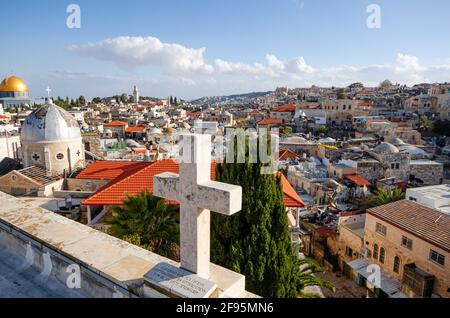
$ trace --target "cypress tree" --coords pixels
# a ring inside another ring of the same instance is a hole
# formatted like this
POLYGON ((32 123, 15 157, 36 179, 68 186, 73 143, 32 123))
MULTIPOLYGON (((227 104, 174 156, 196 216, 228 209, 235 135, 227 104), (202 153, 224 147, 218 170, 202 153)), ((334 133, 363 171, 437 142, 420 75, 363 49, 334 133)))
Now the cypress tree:
POLYGON ((216 181, 243 186, 242 211, 230 217, 212 213, 211 253, 213 262, 245 275, 246 279, 246 289, 264 297, 296 297, 300 289, 299 274, 299 262, 291 241, 280 178, 273 174, 262 174, 260 168, 264 166, 258 159, 258 163, 249 163, 249 144, 247 139, 245 146, 245 163, 226 163, 218 164, 216 170, 216 181))

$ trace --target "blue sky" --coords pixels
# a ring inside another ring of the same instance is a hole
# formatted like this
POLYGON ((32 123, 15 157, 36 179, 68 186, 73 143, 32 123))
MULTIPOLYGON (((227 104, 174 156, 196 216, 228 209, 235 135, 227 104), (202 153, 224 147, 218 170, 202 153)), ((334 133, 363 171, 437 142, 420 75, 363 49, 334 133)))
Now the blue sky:
POLYGON ((137 84, 144 95, 164 97, 170 94, 186 98, 272 89, 279 85, 298 87, 317 85, 347 85, 355 81, 362 81, 368 85, 373 85, 386 78, 410 85, 419 82, 450 81, 450 42, 447 37, 450 26, 450 2, 446 0, 302 0, 127 0, 74 0, 70 1, 54 0, 18 0, 1 3, 2 18, 0 22, 2 45, 0 52, 0 75, 17 74, 29 84, 31 94, 35 97, 44 96, 47 84, 52 87, 54 95, 67 96, 104 96, 131 91, 132 85, 137 84), (81 7, 81 29, 68 29, 66 8, 73 2, 81 7), (381 29, 367 28, 367 6, 374 3, 380 6, 381 29))

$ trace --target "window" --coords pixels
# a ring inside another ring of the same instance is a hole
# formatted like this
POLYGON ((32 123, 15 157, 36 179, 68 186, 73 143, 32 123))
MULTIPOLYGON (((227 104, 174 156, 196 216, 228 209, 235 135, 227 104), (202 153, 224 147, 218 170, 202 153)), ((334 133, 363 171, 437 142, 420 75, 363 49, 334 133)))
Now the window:
POLYGON ((393 163, 391 163, 391 169, 394 169, 395 168, 395 164, 393 163))
POLYGON ((346 247, 346 256, 351 257, 353 256, 353 252, 352 248, 351 248, 347 246, 346 247))
POLYGON ((374 244, 373 254, 373 258, 376 259, 378 259, 378 245, 376 244, 374 244))
POLYGON ((386 226, 383 225, 379 223, 376 223, 376 232, 385 236, 387 232, 387 230, 386 226))
POLYGON ((400 265, 400 258, 397 256, 395 256, 394 261, 393 270, 395 273, 399 273, 400 265))
POLYGON ((402 238, 401 245, 406 248, 412 250, 412 242, 413 244, 412 240, 404 236, 402 236, 402 238))
POLYGON ((430 252, 429 259, 433 262, 439 265, 444 266, 445 260, 445 256, 433 250, 430 250, 430 252))
POLYGON ((395 164, 395 169, 398 169, 396 170, 400 169, 400 164, 398 163, 395 164))
POLYGON ((384 264, 385 260, 385 250, 382 246, 382 248, 380 248, 380 255, 379 259, 380 263, 384 264))
POLYGON ((59 160, 63 160, 64 158, 64 154, 63 153, 59 153, 56 155, 56 159, 59 160))
POLYGON ((346 110, 346 105, 343 105, 343 110, 346 110))

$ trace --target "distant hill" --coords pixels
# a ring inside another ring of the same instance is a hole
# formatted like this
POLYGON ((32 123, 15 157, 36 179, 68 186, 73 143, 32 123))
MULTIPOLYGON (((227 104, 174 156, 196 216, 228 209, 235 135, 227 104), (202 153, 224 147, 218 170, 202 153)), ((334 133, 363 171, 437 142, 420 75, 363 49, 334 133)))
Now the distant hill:
POLYGON ((242 94, 238 94, 223 96, 207 96, 194 100, 191 101, 191 103, 196 104, 214 103, 233 102, 242 102, 251 99, 263 96, 268 94, 272 92, 270 91, 266 91, 268 92, 254 92, 242 94))

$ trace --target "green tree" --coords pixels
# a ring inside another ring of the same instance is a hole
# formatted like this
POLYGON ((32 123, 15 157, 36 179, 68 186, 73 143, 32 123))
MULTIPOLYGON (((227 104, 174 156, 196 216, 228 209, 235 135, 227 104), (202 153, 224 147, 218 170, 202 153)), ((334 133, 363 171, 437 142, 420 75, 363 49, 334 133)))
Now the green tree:
POLYGON ((423 115, 419 117, 419 125, 418 129, 422 131, 426 131, 431 127, 429 123, 428 117, 424 115, 423 115))
POLYGON ((379 189, 375 191, 374 195, 369 196, 365 199, 363 203, 363 207, 366 209, 383 205, 405 199, 405 193, 400 189, 379 189))
POLYGON ((435 121, 432 127, 433 132, 437 134, 445 136, 449 136, 450 134, 450 121, 442 120, 439 120, 435 121))
POLYGON ((120 97, 120 101, 123 103, 128 103, 128 95, 124 93, 124 95, 123 93, 120 97))
POLYGON ((292 128, 290 127, 281 127, 280 132, 281 135, 283 136, 287 136, 291 134, 292 132, 292 128))
POLYGON ((145 248, 160 255, 178 260, 179 256, 179 218, 178 209, 174 206, 165 204, 164 199, 154 196, 147 192, 143 192, 135 196, 128 196, 124 201, 123 206, 117 206, 112 209, 112 216, 106 220, 109 225, 108 233, 114 236, 145 248))
POLYGON ((86 105, 86 100, 84 96, 82 94, 78 99, 78 104, 79 106, 83 106, 86 105))
POLYGON ((322 273, 324 270, 315 260, 306 258, 299 261, 300 267, 300 276, 299 274, 300 281, 301 291, 298 296, 302 298, 310 298, 311 295, 303 292, 303 288, 311 286, 317 286, 329 289, 335 291, 334 285, 329 282, 318 277, 313 274, 322 273))
POLYGON ((320 126, 318 130, 318 133, 321 134, 327 134, 328 132, 328 127, 326 126, 320 126))
MULTIPOLYGON (((217 213, 212 214, 211 252, 213 262, 246 275, 246 289, 264 297, 296 297, 300 289, 299 275, 300 275, 298 258, 290 237, 287 217, 280 180, 275 174, 265 174, 261 173, 262 164, 260 159, 257 163, 249 163, 249 146, 248 139, 245 146, 245 163, 225 163, 217 165, 216 172, 216 180, 241 186, 243 195, 242 200, 242 211, 232 216, 224 216, 217 213)), ((236 162, 238 145, 234 142, 234 162, 236 162)), ((262 142, 258 142, 258 148, 262 142)))

